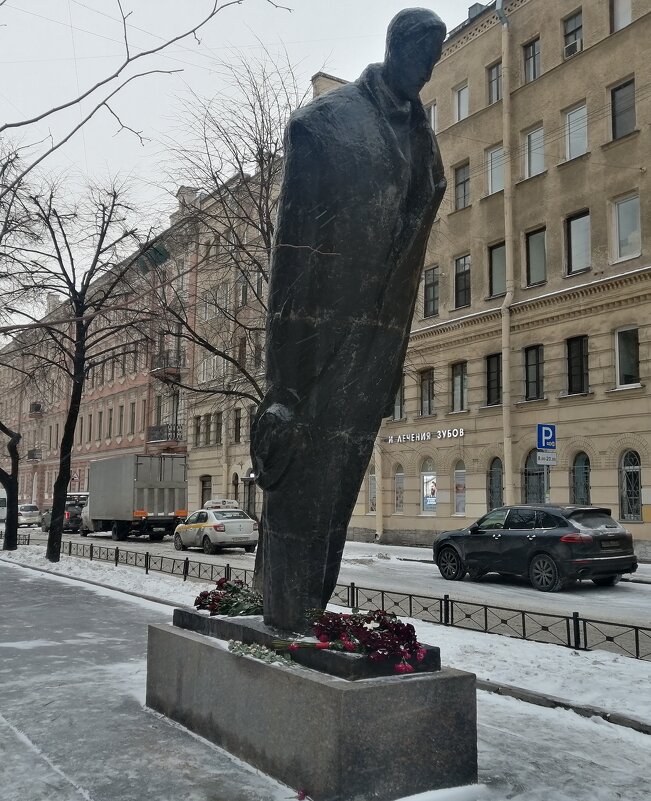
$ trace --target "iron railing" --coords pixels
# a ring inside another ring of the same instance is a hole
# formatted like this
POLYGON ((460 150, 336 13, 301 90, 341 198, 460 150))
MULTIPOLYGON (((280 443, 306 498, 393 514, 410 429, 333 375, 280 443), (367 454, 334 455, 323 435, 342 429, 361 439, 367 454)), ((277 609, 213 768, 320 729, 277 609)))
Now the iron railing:
MULTIPOLYGON (((536 642, 549 643, 580 650, 603 650, 651 662, 651 628, 589 619, 576 612, 564 615, 530 611, 455 600, 446 595, 438 597, 361 587, 352 583, 336 587, 330 602, 354 609, 374 607, 427 622, 536 642)), ((69 540, 62 543, 61 554, 145 569, 145 573, 156 572, 180 577, 185 581, 189 579, 214 582, 223 577, 242 580, 245 584, 252 584, 253 570, 192 560, 188 557, 171 557, 92 543, 76 543, 69 540)), ((30 544, 30 534, 18 534, 18 544, 30 544)))

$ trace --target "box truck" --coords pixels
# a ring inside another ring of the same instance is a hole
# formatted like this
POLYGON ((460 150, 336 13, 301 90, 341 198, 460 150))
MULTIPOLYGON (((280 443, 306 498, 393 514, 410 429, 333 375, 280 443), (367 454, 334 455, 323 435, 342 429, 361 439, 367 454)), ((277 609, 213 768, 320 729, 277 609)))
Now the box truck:
POLYGON ((89 468, 88 501, 82 510, 82 536, 86 536, 89 532, 110 531, 114 540, 124 540, 130 534, 141 536, 148 535, 151 541, 161 541, 166 534, 173 534, 177 524, 187 517, 187 498, 186 456, 181 455, 148 455, 128 454, 91 461, 89 468))

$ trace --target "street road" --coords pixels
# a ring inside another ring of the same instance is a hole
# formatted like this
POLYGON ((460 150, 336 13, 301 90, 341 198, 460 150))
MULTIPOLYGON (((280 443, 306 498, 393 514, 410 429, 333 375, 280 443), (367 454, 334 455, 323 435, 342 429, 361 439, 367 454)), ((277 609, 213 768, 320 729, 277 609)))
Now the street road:
MULTIPOLYGON (((651 584, 623 582, 612 588, 600 588, 588 581, 579 583, 559 593, 551 594, 535 592, 525 580, 505 579, 494 574, 472 583, 468 578, 461 582, 444 581, 432 562, 429 549, 398 547, 375 544, 347 543, 339 579, 340 584, 354 583, 361 588, 371 588, 441 598, 446 594, 457 601, 545 613, 568 615, 578 611, 584 618, 641 626, 651 626, 651 584)), ((63 540, 111 547, 117 544, 121 550, 148 552, 154 555, 175 556, 192 560, 254 570, 255 554, 245 554, 242 549, 232 548, 212 557, 197 548, 182 552, 175 551, 170 537, 159 543, 151 543, 145 538, 132 537, 121 543, 113 542, 109 533, 83 537, 66 533, 63 540)), ((34 528, 29 530, 33 542, 45 542, 47 536, 34 528)), ((650 566, 642 565, 640 572, 651 578, 650 566)))

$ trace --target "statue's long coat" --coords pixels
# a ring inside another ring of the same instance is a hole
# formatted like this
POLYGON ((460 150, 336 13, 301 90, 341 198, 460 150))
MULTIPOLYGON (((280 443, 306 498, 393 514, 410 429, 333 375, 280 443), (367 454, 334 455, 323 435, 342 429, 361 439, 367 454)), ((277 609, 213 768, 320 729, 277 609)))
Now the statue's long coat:
POLYGON ((381 65, 370 65, 358 81, 320 97, 293 114, 286 133, 285 167, 270 280, 267 338, 267 393, 255 419, 252 440, 252 455, 258 482, 266 491, 263 513, 265 572, 265 621, 301 630, 303 609, 324 607, 335 587, 348 525, 382 418, 391 413, 400 380, 430 229, 445 189, 440 153, 420 102, 398 102, 383 80, 381 65))

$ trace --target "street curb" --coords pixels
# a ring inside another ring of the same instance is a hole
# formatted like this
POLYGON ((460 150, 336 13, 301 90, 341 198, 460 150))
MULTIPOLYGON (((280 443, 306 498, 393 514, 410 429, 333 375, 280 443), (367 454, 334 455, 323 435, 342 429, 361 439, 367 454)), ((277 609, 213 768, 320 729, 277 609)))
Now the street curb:
POLYGON ((651 724, 616 712, 608 712, 601 708, 588 705, 573 704, 557 697, 500 683, 477 679, 477 688, 486 691, 499 695, 509 697, 535 705, 548 708, 559 708, 570 711, 587 718, 598 717, 612 724, 622 726, 647 735, 651 735, 651 724))
MULTIPOLYGON (((498 683, 487 680, 477 679, 476 683, 477 689, 547 708, 559 708, 570 711, 587 718, 598 717, 611 724, 625 727, 644 734, 651 735, 651 724, 616 712, 610 712, 597 707, 573 704, 560 698, 502 683, 498 683)), ((22 564, 13 560, 4 559, 0 555, 0 561, 9 564, 13 564, 29 570, 64 578, 110 590, 146 600, 155 603, 177 608, 182 605, 147 595, 117 588, 88 579, 73 577, 50 570, 22 564)))

